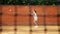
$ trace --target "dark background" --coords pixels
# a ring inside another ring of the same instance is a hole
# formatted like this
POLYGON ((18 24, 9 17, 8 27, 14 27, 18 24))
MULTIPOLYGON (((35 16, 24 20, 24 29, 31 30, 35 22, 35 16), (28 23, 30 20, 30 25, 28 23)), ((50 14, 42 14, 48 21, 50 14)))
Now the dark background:
POLYGON ((60 5, 60 0, 0 0, 0 5, 60 5))

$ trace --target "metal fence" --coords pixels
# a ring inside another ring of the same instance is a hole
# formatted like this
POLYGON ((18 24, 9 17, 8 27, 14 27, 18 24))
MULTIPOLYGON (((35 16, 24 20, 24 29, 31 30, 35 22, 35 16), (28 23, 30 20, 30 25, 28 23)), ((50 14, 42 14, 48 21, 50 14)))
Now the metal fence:
MULTIPOLYGON (((4 34, 4 31, 8 31, 10 27, 11 31, 13 30, 13 32, 16 32, 14 34, 37 34, 38 33, 38 34, 49 34, 50 31, 54 31, 52 33, 60 34, 60 6, 19 6, 19 5, 14 6, 14 5, 5 5, 3 6, 3 5, 0 6, 0 32, 1 34, 4 34), (33 26, 35 26, 35 24, 33 23, 33 16, 31 15, 32 10, 36 9, 37 12, 37 15, 38 15, 38 25, 39 25, 39 28, 35 30, 34 30, 33 26), (26 29, 28 29, 26 33, 24 33, 26 30, 22 28, 26 27, 26 29), (20 32, 20 30, 23 31, 23 33, 17 33, 20 32), (19 29, 20 27, 21 29, 19 29), (42 33, 40 31, 42 31, 42 33), (37 33, 34 32, 37 32, 37 33), (43 29, 41 30, 41 29, 43 29), (52 30, 52 29, 54 29, 52 30), (57 31, 55 32, 55 31, 57 31), (24 27, 23 26, 24 26, 24 27), (26 26, 27 26, 27 27, 26 26), (42 27, 43 26, 43 27, 42 27), (9 27, 9 28, 8 27, 9 27), (12 29, 11 28, 12 28, 12 29), (49 29, 50 28, 50 29, 49 29), (57 33, 56 33, 57 32, 57 33)), ((6 32, 6 34, 9 34, 6 32)), ((11 32, 12 33, 12 32, 11 32)))

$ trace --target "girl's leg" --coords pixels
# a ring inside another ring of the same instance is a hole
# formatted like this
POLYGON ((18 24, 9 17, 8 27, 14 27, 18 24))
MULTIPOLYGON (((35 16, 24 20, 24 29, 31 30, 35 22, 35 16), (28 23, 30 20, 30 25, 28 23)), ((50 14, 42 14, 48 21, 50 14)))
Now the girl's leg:
POLYGON ((34 20, 34 24, 37 25, 39 24, 36 23, 38 22, 34 20))
POLYGON ((38 26, 37 21, 34 21, 35 26, 34 27, 34 28, 38 28, 38 26))

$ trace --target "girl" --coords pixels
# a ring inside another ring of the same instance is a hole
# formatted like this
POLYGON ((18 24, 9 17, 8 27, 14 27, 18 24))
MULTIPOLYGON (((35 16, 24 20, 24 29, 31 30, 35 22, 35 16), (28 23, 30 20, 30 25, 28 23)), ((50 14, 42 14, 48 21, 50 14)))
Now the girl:
POLYGON ((38 26, 37 22, 38 18, 37 15, 36 10, 33 10, 33 14, 32 14, 34 18, 34 22, 35 26, 33 27, 37 28, 38 26))

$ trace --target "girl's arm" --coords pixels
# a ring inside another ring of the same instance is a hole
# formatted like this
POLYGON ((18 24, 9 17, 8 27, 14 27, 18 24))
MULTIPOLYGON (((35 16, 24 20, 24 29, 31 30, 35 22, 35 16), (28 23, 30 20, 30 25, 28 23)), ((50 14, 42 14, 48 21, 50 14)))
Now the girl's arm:
POLYGON ((33 11, 32 13, 31 11, 31 15, 34 15, 33 11))

